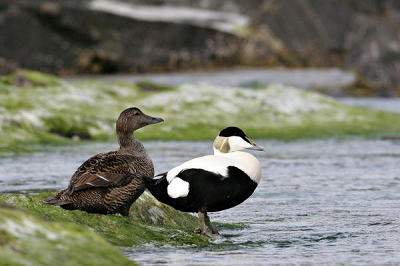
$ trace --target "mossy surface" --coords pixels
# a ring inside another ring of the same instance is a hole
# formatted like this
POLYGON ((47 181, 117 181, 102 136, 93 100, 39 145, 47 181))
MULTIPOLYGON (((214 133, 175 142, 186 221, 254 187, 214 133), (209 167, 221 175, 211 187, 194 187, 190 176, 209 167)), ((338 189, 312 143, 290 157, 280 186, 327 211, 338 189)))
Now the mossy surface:
MULTIPOLYGON (((158 202, 150 195, 145 193, 132 205, 129 218, 118 215, 108 215, 92 214, 77 210, 73 211, 64 210, 61 207, 42 204, 41 200, 52 195, 52 193, 42 193, 38 195, 0 194, 0 201, 9 204, 29 213, 34 214, 47 220, 75 224, 91 230, 102 236, 112 244, 119 246, 130 246, 149 243, 154 243, 158 245, 168 244, 171 245, 189 245, 206 246, 210 245, 209 240, 205 237, 192 233, 198 224, 197 218, 190 214, 178 211, 158 202)), ((218 227, 223 228, 224 224, 218 227)))
POLYGON ((29 265, 33 266, 62 265, 136 265, 134 262, 130 261, 120 253, 118 249, 114 247, 97 234, 83 227, 68 223, 50 221, 40 218, 36 215, 31 214, 5 206, 0 206, 0 265, 29 265))
POLYGON ((30 150, 41 144, 66 144, 83 139, 101 141, 115 139, 115 122, 121 111, 128 107, 137 106, 150 115, 164 118, 165 122, 143 128, 135 134, 141 139, 180 140, 201 140, 212 139, 223 127, 235 125, 243 129, 251 138, 264 138, 290 140, 302 138, 338 137, 351 135, 372 136, 400 136, 400 114, 365 109, 342 104, 329 97, 317 93, 302 91, 291 87, 275 84, 254 88, 237 88, 199 84, 189 84, 174 88, 155 84, 145 81, 134 84, 121 82, 109 83, 93 81, 73 82, 66 82, 55 77, 31 71, 21 71, 16 74, 0 78, 0 135, 0 151, 9 151, 30 150))

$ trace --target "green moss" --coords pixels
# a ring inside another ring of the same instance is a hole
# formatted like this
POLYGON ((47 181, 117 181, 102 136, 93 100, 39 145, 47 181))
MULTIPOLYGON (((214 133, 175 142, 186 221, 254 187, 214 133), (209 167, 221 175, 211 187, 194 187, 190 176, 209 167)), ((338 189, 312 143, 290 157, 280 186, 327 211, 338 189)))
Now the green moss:
POLYGON ((141 80, 136 83, 136 86, 140 89, 145 92, 161 92, 170 91, 174 89, 174 87, 167 85, 157 83, 147 80, 141 80))
POLYGON ((56 86, 60 85, 61 81, 59 79, 52 75, 42 73, 37 71, 28 70, 24 69, 26 70, 21 70, 16 73, 25 77, 33 83, 39 86, 56 86))
POLYGON ((99 236, 89 230, 79 226, 68 223, 60 222, 46 221, 34 215, 14 209, 8 208, 4 206, 0 208, 0 265, 88 265, 136 265, 123 256, 116 248, 112 246, 99 236))
POLYGON ((24 69, 18 69, 15 73, 5 76, 0 77, 0 84, 6 85, 23 86, 45 86, 43 87, 52 86, 58 86, 61 84, 61 80, 52 75, 46 74, 36 71, 24 69))
POLYGON ((130 218, 123 217, 118 215, 106 215, 92 214, 81 211, 69 211, 56 206, 42 204, 41 200, 52 195, 51 193, 43 193, 34 196, 28 195, 6 194, 0 194, 0 201, 17 207, 24 211, 34 214, 44 219, 54 221, 71 223, 85 227, 90 229, 107 239, 110 243, 120 246, 129 246, 149 243, 177 245, 191 245, 206 246, 210 245, 209 240, 205 237, 192 233, 198 224, 197 218, 192 215, 178 211, 158 202, 151 196, 145 193, 132 205, 130 218))
POLYGON ((348 106, 340 103, 329 97, 316 93, 302 91, 289 87, 271 84, 267 86, 259 84, 251 84, 252 89, 236 88, 227 88, 205 84, 197 85, 185 85, 178 88, 174 88, 145 81, 134 84, 121 82, 111 83, 89 81, 70 83, 37 72, 23 71, 24 75, 35 85, 28 87, 14 87, 12 76, 3 77, 0 82, 0 102, 4 103, 0 109, 0 151, 32 150, 39 144, 70 144, 77 140, 115 140, 115 122, 121 111, 128 107, 137 106, 150 115, 164 118, 165 122, 144 128, 135 133, 137 137, 143 140, 157 139, 170 140, 211 140, 223 127, 235 125, 241 127, 253 138, 268 138, 286 140, 305 138, 356 136, 374 137, 379 136, 398 137, 400 132, 400 114, 389 113, 348 106))

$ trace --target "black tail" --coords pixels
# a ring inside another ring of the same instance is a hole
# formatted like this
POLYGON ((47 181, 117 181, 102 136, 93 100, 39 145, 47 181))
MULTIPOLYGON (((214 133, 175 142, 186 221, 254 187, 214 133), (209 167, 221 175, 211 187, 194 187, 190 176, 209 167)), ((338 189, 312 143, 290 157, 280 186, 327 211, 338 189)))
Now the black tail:
POLYGON ((161 176, 161 178, 145 179, 144 178, 146 187, 155 198, 161 202, 168 204, 169 204, 170 199, 171 199, 167 193, 167 186, 169 185, 165 175, 168 173, 164 173, 156 176, 156 177, 161 176))
POLYGON ((47 204, 59 206, 63 206, 64 205, 72 203, 70 202, 63 201, 59 199, 54 196, 52 197, 47 198, 43 200, 42 199, 42 203, 47 204))

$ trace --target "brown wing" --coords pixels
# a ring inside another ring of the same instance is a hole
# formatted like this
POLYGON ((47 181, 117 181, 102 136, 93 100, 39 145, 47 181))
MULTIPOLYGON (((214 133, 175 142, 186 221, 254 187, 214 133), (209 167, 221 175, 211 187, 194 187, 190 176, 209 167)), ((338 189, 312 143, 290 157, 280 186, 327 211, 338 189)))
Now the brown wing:
POLYGON ((79 167, 72 177, 68 189, 70 196, 75 191, 96 187, 109 187, 122 186, 127 184, 136 176, 129 171, 135 156, 123 154, 118 154, 114 152, 96 155, 90 158, 79 167))

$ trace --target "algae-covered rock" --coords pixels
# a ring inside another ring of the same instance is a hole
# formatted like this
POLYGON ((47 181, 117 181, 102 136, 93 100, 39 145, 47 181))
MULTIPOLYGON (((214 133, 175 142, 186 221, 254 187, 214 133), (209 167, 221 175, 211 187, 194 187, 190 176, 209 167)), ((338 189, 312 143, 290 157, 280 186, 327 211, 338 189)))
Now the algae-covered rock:
POLYGON ((196 217, 189 214, 177 211, 165 205, 158 202, 151 196, 146 193, 141 196, 132 206, 130 214, 130 218, 123 217, 119 215, 108 215, 92 214, 77 210, 73 211, 65 210, 57 206, 52 206, 41 203, 41 200, 51 195, 51 193, 43 193, 36 195, 0 194, 0 201, 9 204, 29 213, 34 214, 47 220, 74 224, 91 230, 102 236, 112 244, 119 246, 129 246, 148 243, 179 245, 185 244, 209 245, 208 239, 193 233, 198 223, 196 217))
MULTIPOLYGON (((330 97, 318 93, 301 90, 294 87, 277 84, 273 84, 252 88, 226 87, 207 84, 187 84, 180 86, 177 90, 151 95, 139 101, 139 104, 156 111, 160 110, 158 114, 164 118, 166 122, 160 126, 163 133, 163 138, 176 139, 183 139, 187 138, 198 139, 207 138, 212 139, 220 129, 232 125, 236 125, 245 130, 247 134, 255 138, 287 139, 333 137, 353 135, 369 136, 398 135, 400 131, 399 114, 356 107, 343 104, 330 97)), ((161 132, 147 131, 147 137, 155 136, 161 132)))
POLYGON ((4 206, 0 206, 0 265, 31 265, 29 266, 61 265, 136 265, 125 257, 114 247, 98 235, 83 227, 67 223, 50 221, 40 218, 36 215, 31 214, 15 209, 4 206))
POLYGON ((287 139, 327 137, 335 137, 349 135, 373 136, 378 135, 392 136, 400 134, 400 114, 365 109, 342 104, 332 98, 313 92, 303 91, 293 87, 276 84, 251 88, 218 86, 207 84, 187 84, 175 88, 143 82, 136 84, 87 81, 81 82, 68 82, 36 72, 21 72, 28 81, 29 86, 21 85, 17 86, 11 82, 12 76, 6 77, 0 80, 0 100, 3 104, 0 108, 0 151, 33 149, 35 144, 64 144, 83 139, 94 140, 106 140, 115 139, 115 122, 122 109, 136 105, 147 113, 164 118, 165 122, 149 128, 143 128, 134 134, 141 139, 186 140, 199 140, 212 139, 223 127, 237 125, 253 137, 262 138, 287 139))
POLYGON ((61 85, 62 81, 55 76, 35 71, 22 69, 19 69, 12 74, 6 76, 0 77, 0 83, 4 85, 10 85, 18 87, 26 87, 41 86, 45 87, 50 86, 57 86, 61 85))

